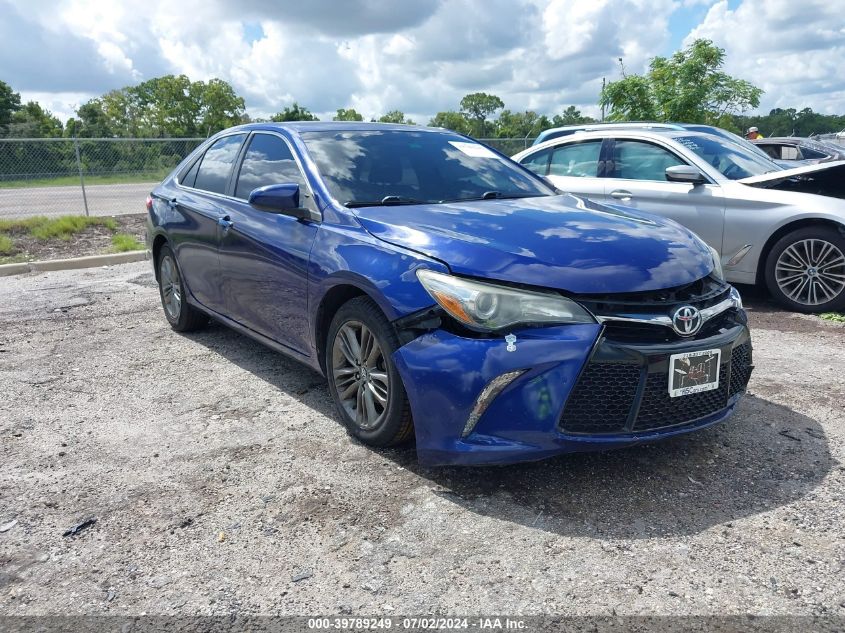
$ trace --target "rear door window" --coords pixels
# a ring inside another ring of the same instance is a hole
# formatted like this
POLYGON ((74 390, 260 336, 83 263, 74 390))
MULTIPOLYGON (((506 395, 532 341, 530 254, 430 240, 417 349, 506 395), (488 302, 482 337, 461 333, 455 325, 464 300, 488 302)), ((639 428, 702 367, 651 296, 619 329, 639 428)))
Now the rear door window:
POLYGON ((200 163, 195 182, 194 187, 205 191, 222 194, 226 193, 226 188, 239 152, 246 134, 237 134, 220 138, 207 150, 200 163))
POLYGON ((602 147, 603 139, 599 139, 569 144, 555 148, 552 154, 549 166, 549 175, 571 177, 597 177, 599 161, 602 147))

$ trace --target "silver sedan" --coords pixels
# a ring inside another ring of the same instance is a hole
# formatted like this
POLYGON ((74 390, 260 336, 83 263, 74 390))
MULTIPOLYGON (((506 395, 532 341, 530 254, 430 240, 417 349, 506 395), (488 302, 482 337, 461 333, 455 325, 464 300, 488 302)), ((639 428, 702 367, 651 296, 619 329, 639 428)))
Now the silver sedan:
POLYGON ((758 154, 717 136, 686 131, 606 130, 580 133, 544 142, 515 155, 513 159, 550 181, 561 190, 610 204, 621 205, 672 219, 691 229, 719 252, 727 280, 738 283, 765 284, 775 299, 795 311, 822 312, 845 309, 845 161, 785 169, 758 154))

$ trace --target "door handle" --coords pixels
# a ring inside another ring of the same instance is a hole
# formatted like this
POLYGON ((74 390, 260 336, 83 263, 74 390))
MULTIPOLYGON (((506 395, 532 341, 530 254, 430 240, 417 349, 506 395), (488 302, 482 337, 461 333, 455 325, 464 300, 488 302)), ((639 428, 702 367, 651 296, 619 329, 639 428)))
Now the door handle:
POLYGON ((175 210, 178 206, 178 202, 177 198, 172 198, 167 201, 169 208, 175 210))
POLYGON ((229 229, 233 226, 234 222, 232 222, 229 215, 218 218, 217 223, 224 231, 229 229))
POLYGON ((615 190, 610 193, 612 198, 625 201, 629 200, 633 197, 631 192, 626 190, 615 190))

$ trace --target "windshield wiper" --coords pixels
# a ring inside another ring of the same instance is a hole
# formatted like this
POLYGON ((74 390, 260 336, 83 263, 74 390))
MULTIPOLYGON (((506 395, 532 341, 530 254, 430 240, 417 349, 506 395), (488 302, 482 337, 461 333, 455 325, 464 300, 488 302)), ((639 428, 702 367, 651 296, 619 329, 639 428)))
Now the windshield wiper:
POLYGON ((344 204, 347 208, 365 207, 372 206, 394 206, 405 205, 428 204, 428 201, 394 195, 388 195, 377 201, 359 201, 353 200, 349 201, 344 204))
POLYGON ((443 200, 442 202, 462 202, 467 201, 490 200, 517 199, 522 198, 543 197, 548 194, 532 193, 503 194, 497 191, 488 191, 479 196, 468 197, 443 200))

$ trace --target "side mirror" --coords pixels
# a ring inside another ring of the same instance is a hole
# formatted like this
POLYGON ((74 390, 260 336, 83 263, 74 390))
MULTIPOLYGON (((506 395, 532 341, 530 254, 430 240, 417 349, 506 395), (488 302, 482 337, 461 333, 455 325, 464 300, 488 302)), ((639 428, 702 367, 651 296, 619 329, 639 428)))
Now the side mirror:
POLYGON ((289 183, 264 186, 253 190, 250 194, 248 200, 249 204, 263 211, 285 215, 301 219, 311 219, 310 210, 300 207, 300 190, 298 184, 289 183))
POLYGON ((674 182, 681 182, 696 185, 706 182, 705 177, 699 169, 695 167, 686 165, 677 165, 666 168, 665 173, 667 181, 674 182))

